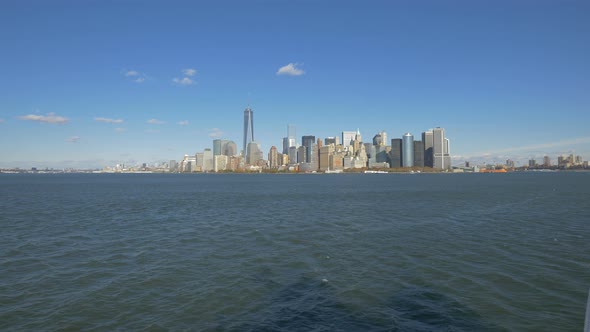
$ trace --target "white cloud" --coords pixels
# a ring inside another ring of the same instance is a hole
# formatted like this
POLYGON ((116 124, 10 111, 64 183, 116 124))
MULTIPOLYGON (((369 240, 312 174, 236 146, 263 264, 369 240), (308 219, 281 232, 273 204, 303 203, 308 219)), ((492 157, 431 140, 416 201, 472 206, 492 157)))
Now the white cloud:
POLYGON ((279 69, 276 73, 276 75, 302 76, 305 73, 302 69, 298 68, 299 64, 297 63, 290 63, 280 68, 279 69))
POLYGON ((41 115, 31 114, 23 116, 20 116, 19 119, 27 121, 35 121, 44 123, 59 124, 64 124, 70 121, 69 120, 69 119, 59 116, 55 115, 55 113, 49 113, 46 115, 41 115))
POLYGON ((165 122, 155 119, 151 119, 147 121, 147 123, 152 124, 160 125, 165 123, 165 122))
POLYGON ((80 139, 80 137, 78 136, 72 136, 65 140, 68 142, 73 143, 77 143, 80 139))
POLYGON ((94 120, 98 122, 110 123, 115 124, 122 123, 125 121, 121 119, 115 119, 99 117, 95 117, 94 120))
POLYGON ((175 78, 172 80, 175 84, 180 85, 191 85, 195 82, 193 80, 188 77, 184 77, 182 78, 175 78))
POLYGON ((147 77, 144 73, 134 70, 123 71, 123 75, 128 78, 132 81, 136 83, 141 83, 145 82, 147 77))
POLYGON ((208 131, 210 131, 208 135, 211 138, 220 138, 222 137, 224 133, 218 128, 213 128, 208 131))
POLYGON ((189 121, 187 120, 182 120, 184 121, 180 121, 176 124, 180 125, 185 126, 183 125, 188 125, 189 123, 189 121))
POLYGON ((114 129, 116 130, 115 131, 119 133, 120 133, 124 132, 128 129, 119 127, 114 129))
POLYGON ((185 76, 191 77, 197 74, 197 70, 195 69, 187 68, 189 69, 183 69, 182 71, 185 76))

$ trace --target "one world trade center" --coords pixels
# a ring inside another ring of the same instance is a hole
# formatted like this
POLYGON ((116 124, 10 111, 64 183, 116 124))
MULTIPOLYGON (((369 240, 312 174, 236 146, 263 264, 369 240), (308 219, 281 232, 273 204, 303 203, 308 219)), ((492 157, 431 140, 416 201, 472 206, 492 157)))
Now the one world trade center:
POLYGON ((252 142, 254 141, 253 122, 253 112, 250 107, 247 107, 244 111, 244 121, 243 144, 243 153, 245 157, 246 155, 247 147, 248 143, 252 142))

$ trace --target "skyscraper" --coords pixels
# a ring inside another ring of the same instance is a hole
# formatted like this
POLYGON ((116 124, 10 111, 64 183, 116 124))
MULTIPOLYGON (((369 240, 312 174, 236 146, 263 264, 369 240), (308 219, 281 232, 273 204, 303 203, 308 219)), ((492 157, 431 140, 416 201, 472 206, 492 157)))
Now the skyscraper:
POLYGON ((289 143, 289 139, 288 137, 284 137, 283 140, 283 146, 282 153, 284 154, 288 154, 289 147, 290 147, 289 143))
POLYGON ((288 156, 289 164, 292 165, 296 164, 297 162, 297 149, 295 146, 291 146, 290 148, 289 146, 288 156))
POLYGON ((403 134, 402 160, 402 166, 405 167, 413 167, 414 157, 414 139, 412 134, 410 133, 403 134))
POLYGON ((227 142, 223 145, 222 146, 222 154, 228 156, 235 156, 237 153, 237 147, 235 142, 231 141, 225 141, 227 142))
POLYGON ((259 145, 255 142, 248 142, 246 157, 247 155, 246 162, 249 165, 255 165, 259 160, 263 159, 263 155, 259 145))
POLYGON ((324 140, 324 142, 326 146, 329 145, 335 145, 339 144, 337 142, 337 138, 335 137, 326 137, 324 140))
POLYGON ((247 107, 244 111, 244 121, 243 144, 243 152, 247 159, 247 146, 249 143, 254 141, 253 122, 253 112, 250 107, 247 107))
POLYGON ((297 163, 302 163, 306 162, 307 154, 307 147, 302 145, 297 148, 297 163))
POLYGON ((306 157, 304 162, 311 162, 312 146, 314 145, 315 141, 315 136, 311 135, 306 135, 308 136, 302 136, 302 145, 306 147, 306 157))
POLYGON ((277 148, 274 146, 272 146, 268 154, 269 167, 272 169, 277 169, 280 165, 277 148))
POLYGON ((292 147, 297 147, 296 138, 296 129, 295 125, 291 124, 289 124, 287 130, 288 128, 287 136, 283 138, 283 154, 288 154, 289 148, 292 147))
POLYGON ((343 131, 342 134, 342 145, 345 147, 351 146, 352 140, 353 142, 357 133, 356 131, 343 131))
POLYGON ((391 164, 391 168, 399 168, 403 165, 401 164, 402 152, 402 139, 392 139, 391 142, 391 158, 390 156, 391 164))
POLYGON ((444 170, 450 169, 449 140, 445 138, 445 132, 443 128, 438 127, 432 130, 433 142, 433 166, 435 169, 444 170))
POLYGON ((432 129, 422 133, 422 140, 424 147, 424 166, 428 167, 432 167, 434 166, 433 161, 433 133, 432 129))
POLYGON ((414 166, 417 167, 424 167, 424 146, 422 141, 414 141, 414 166))

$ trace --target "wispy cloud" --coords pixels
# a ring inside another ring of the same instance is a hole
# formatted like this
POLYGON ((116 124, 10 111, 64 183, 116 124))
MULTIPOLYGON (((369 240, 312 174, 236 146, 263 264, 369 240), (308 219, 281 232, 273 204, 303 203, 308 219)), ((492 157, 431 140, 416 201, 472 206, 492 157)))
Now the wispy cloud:
POLYGON ((94 120, 98 122, 108 123, 117 124, 122 123, 125 121, 121 119, 104 118, 102 117, 95 117, 94 120))
POLYGON ((146 122, 150 124, 160 125, 165 123, 165 122, 155 119, 151 119, 146 122))
POLYGON ((137 83, 141 83, 145 82, 147 76, 143 73, 135 70, 125 70, 124 72, 123 70, 123 75, 132 81, 137 83))
POLYGON ((224 133, 218 128, 212 128, 208 130, 210 131, 208 135, 211 138, 220 138, 222 137, 224 133))
POLYGON ((114 130, 119 133, 120 133, 124 132, 128 129, 119 127, 117 128, 114 129, 114 130))
POLYGON ((80 139, 80 137, 78 136, 72 136, 68 138, 67 137, 66 141, 72 143, 78 143, 80 139))
POLYGON ((180 125, 184 126, 189 124, 189 121, 188 120, 185 120, 177 122, 178 125, 180 125))
POLYGON ((184 86, 191 85, 195 82, 190 78, 188 77, 184 77, 182 78, 173 78, 173 80, 172 80, 175 84, 184 86))
POLYGON ((145 133, 151 134, 155 134, 160 132, 159 130, 149 129, 148 129, 144 131, 146 132, 145 133))
POLYGON ((6 121, 4 119, 0 118, 0 124, 4 123, 6 121))
POLYGON ((49 113, 46 115, 42 115, 32 114, 21 116, 20 115, 19 119, 27 121, 34 121, 38 122, 54 124, 58 124, 62 125, 68 123, 70 119, 64 118, 66 117, 59 116, 54 113, 49 113))
POLYGON ((197 74, 197 70, 195 69, 190 68, 186 69, 183 69, 182 71, 185 76, 191 77, 197 74))
POLYGON ((180 77, 176 77, 172 79, 172 82, 177 85, 184 86, 186 86, 194 84, 195 82, 191 77, 195 76, 197 74, 197 70, 195 69, 189 68, 187 69, 182 69, 181 71, 184 77, 178 78, 180 77))
POLYGON ((301 65, 297 63, 290 63, 286 65, 278 69, 277 73, 276 71, 276 75, 277 75, 300 76, 304 74, 306 73, 301 69, 297 67, 301 65))

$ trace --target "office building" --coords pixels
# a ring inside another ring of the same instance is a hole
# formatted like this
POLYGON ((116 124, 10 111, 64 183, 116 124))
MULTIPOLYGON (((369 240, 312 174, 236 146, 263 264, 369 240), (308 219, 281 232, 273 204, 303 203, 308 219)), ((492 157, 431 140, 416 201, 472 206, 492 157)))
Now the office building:
POLYGON ((398 168, 402 167, 402 139, 392 139, 391 141, 390 162, 391 168, 398 168))
POLYGON ((551 165, 551 161, 549 157, 548 156, 544 156, 543 161, 543 166, 546 167, 550 167, 551 165))
POLYGON ((441 170, 446 170, 450 169, 449 140, 445 136, 445 132, 443 128, 438 127, 432 130, 433 144, 433 168, 441 170))
POLYGON ((328 137, 324 139, 324 145, 334 145, 334 146, 338 144, 337 139, 337 137, 328 137))
POLYGON ((310 158, 308 162, 311 166, 311 171, 316 171, 319 167, 319 152, 320 146, 317 144, 313 144, 311 148, 310 147, 311 153, 309 156, 310 158))
POLYGON ((288 154, 289 148, 290 147, 289 143, 289 139, 288 137, 284 137, 282 143, 282 153, 284 154, 288 154))
POLYGON ((414 166, 417 167, 424 167, 424 145, 422 141, 414 141, 414 166))
POLYGON ((433 149, 433 133, 432 129, 422 133, 422 140, 424 147, 424 166, 427 167, 432 167, 434 166, 433 162, 434 158, 433 149))
POLYGON ((297 163, 297 149, 295 146, 291 146, 290 148, 289 146, 288 157, 290 166, 291 165, 293 165, 297 163))
POLYGON ((306 157, 304 162, 311 162, 312 147, 315 143, 315 136, 309 135, 305 135, 307 136, 302 136, 302 146, 306 146, 306 157))
POLYGON ((307 154, 307 147, 302 145, 297 148, 297 163, 302 163, 306 162, 307 154))
POLYGON ((263 159, 263 155, 261 150, 259 144, 255 142, 250 142, 247 147, 246 160, 246 164, 250 165, 254 165, 258 163, 258 161, 263 159))
POLYGON ((345 148, 346 147, 350 146, 355 139, 357 132, 355 131, 343 131, 342 134, 342 144, 345 148))
POLYGON ((222 146, 222 154, 228 156, 233 156, 237 155, 237 146, 235 142, 231 141, 224 141, 224 143, 222 146))
POLYGON ((173 160, 170 160, 168 167, 170 172, 177 172, 178 170, 178 165, 177 161, 173 160))
POLYGON ((411 133, 407 133, 403 135, 402 142, 402 167, 413 167, 414 155, 414 141, 413 136, 411 133))
POLYGON ((268 156, 269 167, 272 169, 278 169, 278 168, 281 164, 279 158, 279 154, 277 148, 274 146, 272 146, 269 151, 268 156))
POLYGON ((214 155, 214 167, 213 171, 216 172, 224 171, 226 170, 228 165, 229 157, 225 155, 214 155))
POLYGON ((244 111, 244 120, 243 143, 243 152, 247 159, 247 147, 249 143, 254 141, 253 120, 253 112, 251 108, 247 107, 244 111))
POLYGON ((333 153, 334 151, 334 145, 330 144, 324 146, 319 149, 319 169, 323 171, 328 170, 329 170, 330 164, 330 157, 333 153))
POLYGON ((378 146, 383 146, 387 145, 387 133, 384 131, 377 133, 373 138, 373 145, 378 146))
POLYGON ((213 142, 213 156, 222 155, 222 149, 223 141, 225 140, 218 139, 214 139, 213 142))
POLYGON ((209 172, 214 170, 214 160, 213 153, 211 149, 205 149, 203 153, 203 166, 202 171, 205 172, 209 172))
POLYGON ((391 147, 385 145, 383 146, 375 146, 376 160, 377 163, 380 163, 389 162, 389 154, 391 150, 391 147))
POLYGON ((198 172, 202 172, 203 171, 204 161, 204 152, 198 152, 195 154, 196 162, 196 167, 198 172))

